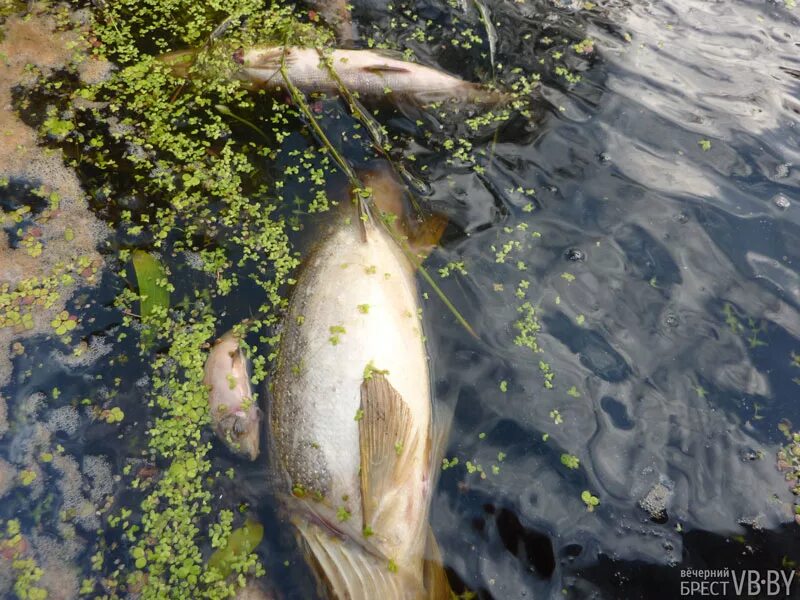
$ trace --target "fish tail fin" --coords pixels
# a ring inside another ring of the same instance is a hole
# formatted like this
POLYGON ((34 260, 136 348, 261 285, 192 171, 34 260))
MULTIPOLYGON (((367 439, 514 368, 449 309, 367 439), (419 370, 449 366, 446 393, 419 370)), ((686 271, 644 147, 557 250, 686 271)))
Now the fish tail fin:
POLYGON ((158 61, 162 63, 170 69, 175 77, 182 78, 188 77, 189 71, 196 59, 198 50, 188 49, 169 52, 158 56, 158 61))
POLYGON ((466 95, 468 102, 483 107, 492 108, 501 107, 509 102, 513 99, 512 95, 506 92, 479 84, 473 83, 468 83, 468 90, 466 90, 466 95))
POLYGON ((427 534, 425 558, 423 568, 423 581, 426 592, 426 600, 449 600, 454 596, 442 563, 441 554, 433 532, 429 526, 427 534))
POLYGON ((397 571, 388 560, 384 560, 366 551, 365 548, 348 539, 339 538, 316 524, 303 519, 295 523, 319 581, 327 592, 328 597, 338 600, 417 600, 423 597, 420 582, 415 582, 412 575, 397 571))

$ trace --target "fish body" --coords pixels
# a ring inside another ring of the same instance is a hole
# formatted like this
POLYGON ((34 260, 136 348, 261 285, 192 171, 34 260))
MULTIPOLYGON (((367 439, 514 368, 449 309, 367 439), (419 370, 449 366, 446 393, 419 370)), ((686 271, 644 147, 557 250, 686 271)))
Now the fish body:
POLYGON ((426 546, 430 547, 427 518, 432 489, 432 424, 429 374, 413 268, 403 251, 380 224, 341 218, 309 258, 297 282, 283 331, 268 422, 274 470, 282 475, 292 521, 332 597, 383 600, 449 597, 434 591, 425 571, 426 546))
POLYGON ((505 100, 504 94, 461 79, 436 69, 408 61, 397 59, 375 50, 351 50, 337 49, 326 54, 330 68, 323 62, 323 58, 316 49, 295 47, 263 47, 235 52, 234 60, 241 65, 241 77, 255 85, 272 86, 285 89, 287 85, 281 70, 281 60, 285 60, 287 75, 292 84, 306 93, 319 92, 334 94, 339 93, 339 85, 329 69, 333 68, 342 82, 351 92, 357 92, 360 98, 371 101, 402 98, 423 105, 450 100, 456 100, 476 104, 494 104, 505 100))
POLYGON ((203 382, 209 389, 209 407, 212 426, 216 435, 235 453, 255 461, 259 453, 259 434, 261 416, 251 384, 248 362, 240 346, 240 337, 233 331, 229 331, 216 341, 210 351, 205 365, 203 382))

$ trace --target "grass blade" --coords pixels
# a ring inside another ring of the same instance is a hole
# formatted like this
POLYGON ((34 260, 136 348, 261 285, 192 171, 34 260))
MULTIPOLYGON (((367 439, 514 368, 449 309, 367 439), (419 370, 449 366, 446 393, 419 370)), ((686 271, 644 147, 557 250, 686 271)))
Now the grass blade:
POLYGON ((160 262, 150 254, 142 250, 134 250, 132 257, 133 265, 139 290, 140 300, 140 315, 144 320, 158 311, 166 311, 169 307, 170 298, 166 273, 160 262))

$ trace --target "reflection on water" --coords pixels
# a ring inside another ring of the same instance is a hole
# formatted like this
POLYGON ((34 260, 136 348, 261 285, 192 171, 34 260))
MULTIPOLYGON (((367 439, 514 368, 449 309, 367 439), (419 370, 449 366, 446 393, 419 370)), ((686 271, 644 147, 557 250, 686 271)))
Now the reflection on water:
MULTIPOLYGON (((413 122, 396 113, 385 119, 390 138, 418 159, 407 166, 430 187, 425 200, 451 218, 445 244, 428 260, 431 273, 451 265, 440 283, 478 333, 479 340, 469 337, 432 293, 425 305, 435 398, 454 412, 446 461, 433 502, 432 521, 451 579, 485 598, 581 597, 677 597, 681 568, 781 568, 783 559, 800 561, 798 530, 791 516, 792 495, 775 464, 781 418, 800 424, 799 369, 791 360, 800 350, 800 129, 800 21, 796 10, 778 2, 612 1, 594 4, 486 1, 497 31, 496 59, 500 86, 514 67, 543 75, 533 120, 517 119, 470 141, 479 170, 454 158, 442 139, 420 135, 413 122)), ((141 456, 149 414, 141 401, 150 382, 130 345, 125 361, 75 362, 57 342, 42 341, 14 359, 14 379, 5 390, 13 427, 3 443, 3 472, 60 443, 67 453, 41 469, 58 474, 62 487, 49 503, 51 513, 29 516, 55 526, 34 544, 90 568, 86 548, 55 541, 75 539, 75 528, 57 520, 66 509, 86 540, 100 523, 90 509, 105 501, 123 464, 133 465, 145 482, 155 468, 141 456), (90 427, 90 409, 59 403, 54 387, 64 399, 93 395, 92 404, 124 406, 127 423, 121 431, 96 419, 90 427)), ((390 7, 374 0, 352 3, 365 39, 376 33, 469 80, 491 80, 486 44, 463 45, 465 28, 483 33, 478 12, 431 1, 390 7), (429 39, 409 34, 423 22, 429 39)), ((315 593, 288 529, 275 510, 263 464, 243 464, 216 447, 214 469, 237 468, 235 479, 221 482, 219 499, 255 506, 268 534, 261 550, 272 583, 284 598, 310 597, 315 593)), ((118 334, 119 315, 108 304, 124 282, 106 280, 102 297, 78 297, 67 309, 83 314, 85 346, 92 358, 105 357, 118 334)), ((226 307, 230 323, 248 316, 249 305, 243 294, 226 307)), ((3 501, 3 518, 12 517, 23 495, 19 487, 3 501)), ((463 123, 442 122, 442 131, 460 136, 463 123)), ((48 491, 34 482, 30 494, 45 497, 48 491)), ((110 554, 119 539, 105 533, 110 554)))
MULTIPOLYGON (((470 586, 496 598, 572 595, 675 597, 679 592, 679 566, 779 568, 784 556, 795 556, 799 537, 790 515, 791 496, 774 463, 780 418, 799 419, 791 353, 799 345, 798 245, 798 70, 800 59, 797 15, 779 4, 680 2, 613 4, 596 14, 556 15, 541 5, 532 20, 583 23, 599 55, 580 83, 566 90, 559 81, 545 81, 541 94, 555 106, 529 143, 499 140, 487 175, 493 189, 475 182, 456 181, 455 194, 499 209, 488 217, 471 209, 470 236, 450 243, 440 254, 441 260, 463 260, 470 275, 460 281, 472 303, 466 318, 479 325, 485 344, 475 344, 434 323, 436 376, 445 397, 457 404, 449 454, 482 465, 488 477, 446 471, 434 502, 434 524, 451 568, 470 586), (517 298, 512 294, 520 280, 531 281, 526 295, 539 310, 541 356, 514 345, 517 298), (535 187, 535 212, 521 211, 526 201, 504 191, 535 187), (521 242, 502 265, 491 250, 513 240, 521 242), (555 372, 554 390, 544 389, 540 358, 555 372), (580 497, 584 489, 600 497, 600 505, 590 514, 580 497), (580 469, 568 470, 560 460, 564 452, 580 459, 580 469)), ((500 30, 500 59, 515 42, 500 30)), ((492 8, 501 13, 511 10, 497 2, 492 8)))

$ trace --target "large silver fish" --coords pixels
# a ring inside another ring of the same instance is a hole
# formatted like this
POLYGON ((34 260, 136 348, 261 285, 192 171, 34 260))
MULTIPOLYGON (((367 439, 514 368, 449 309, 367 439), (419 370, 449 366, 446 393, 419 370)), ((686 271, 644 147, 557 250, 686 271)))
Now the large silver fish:
POLYGON ((336 94, 340 88, 330 69, 335 70, 336 75, 350 91, 357 92, 360 98, 372 101, 383 99, 412 101, 420 106, 450 100, 483 105, 495 104, 507 99, 505 94, 458 78, 433 68, 388 56, 383 51, 369 50, 333 50, 326 55, 330 66, 326 65, 317 49, 294 47, 261 47, 247 50, 241 49, 234 53, 233 59, 241 65, 240 76, 255 86, 287 88, 281 69, 282 60, 285 60, 288 78, 293 85, 306 93, 321 92, 336 94))
MULTIPOLYGON (((435 473, 436 437, 433 425, 429 373, 413 266, 405 253, 380 223, 359 220, 353 207, 348 205, 310 256, 297 281, 281 337, 280 353, 272 390, 268 423, 273 469, 283 480, 287 509, 316 571, 332 599, 389 600, 450 597, 446 577, 436 562, 437 552, 427 523, 435 473)), ((367 182, 377 195, 400 194, 398 185, 384 176, 367 182)), ((398 207, 397 197, 385 198, 398 207)))
POLYGON ((209 404, 212 426, 216 435, 235 453, 255 461, 259 453, 259 443, 261 411, 258 407, 252 388, 247 360, 240 346, 240 336, 232 330, 228 332, 216 341, 210 351, 205 365, 203 382, 209 389, 209 404))

